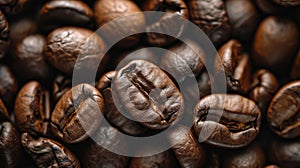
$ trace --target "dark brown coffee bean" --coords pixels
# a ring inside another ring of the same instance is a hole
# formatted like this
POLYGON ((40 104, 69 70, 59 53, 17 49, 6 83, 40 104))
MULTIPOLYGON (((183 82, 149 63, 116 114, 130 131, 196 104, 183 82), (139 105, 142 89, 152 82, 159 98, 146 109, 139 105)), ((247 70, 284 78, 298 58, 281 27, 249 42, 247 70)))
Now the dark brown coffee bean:
POLYGON ((200 167, 204 164, 205 160, 205 153, 203 148, 201 147, 196 138, 188 127, 183 126, 179 126, 175 128, 168 134, 168 140, 170 144, 172 147, 171 148, 180 166, 183 167, 196 168, 200 167))
POLYGON ((88 168, 93 168, 97 167, 104 168, 108 167, 117 168, 126 168, 129 160, 129 158, 125 156, 109 151, 97 143, 97 142, 101 142, 101 144, 109 144, 109 149, 124 151, 127 147, 122 138, 117 134, 118 130, 112 127, 103 127, 101 125, 93 136, 93 141, 89 141, 85 148, 81 150, 82 152, 83 157, 81 157, 82 161, 83 167, 88 168), (120 146, 122 146, 122 149, 119 149, 120 146))
POLYGON ((261 113, 259 109, 253 101, 238 95, 228 94, 212 94, 201 99, 196 106, 194 110, 194 129, 200 140, 204 141, 209 144, 221 147, 232 148, 239 148, 247 145, 254 140, 260 131, 261 113))
POLYGON ((40 137, 37 139, 35 139, 27 133, 23 133, 21 139, 22 145, 26 150, 28 154, 32 157, 35 162, 40 168, 49 167, 65 167, 76 168, 80 168, 80 164, 78 160, 74 154, 68 149, 61 144, 51 139, 40 137))
POLYGON ((243 50, 242 46, 238 41, 234 40, 231 40, 225 44, 219 49, 218 54, 218 55, 215 60, 215 73, 217 77, 216 81, 217 79, 218 81, 218 76, 221 76, 225 74, 227 82, 227 88, 230 90, 235 91, 241 93, 245 93, 248 91, 250 83, 251 73, 251 68, 249 56, 243 50))
POLYGON ((59 75, 55 77, 53 84, 53 97, 55 102, 59 101, 59 100, 68 90, 72 88, 72 83, 71 79, 67 77, 62 75, 59 75))
POLYGON ((14 75, 11 71, 8 66, 1 64, 0 65, 0 96, 7 107, 10 108, 13 106, 15 97, 18 89, 17 80, 14 75))
POLYGON ((120 113, 115 105, 115 103, 112 96, 112 92, 111 83, 117 72, 116 71, 112 71, 103 75, 100 79, 98 83, 97 88, 101 93, 103 96, 105 104, 105 116, 108 121, 113 125, 122 131, 130 135, 139 135, 147 131, 147 129, 143 126, 137 122, 131 120, 127 118, 120 113))
POLYGON ((145 126, 152 129, 164 129, 170 126, 175 120, 181 116, 184 106, 183 98, 176 86, 172 81, 160 68, 153 64, 149 62, 141 60, 137 60, 129 63, 126 66, 119 70, 113 81, 112 89, 113 89, 116 95, 113 95, 120 103, 124 108, 124 111, 127 112, 135 119, 145 126))
POLYGON ((188 42, 184 43, 180 43, 169 48, 165 55, 161 58, 161 60, 160 64, 163 69, 174 76, 176 76, 176 79, 183 80, 187 77, 191 77, 198 76, 205 68, 205 61, 206 63, 205 53, 203 49, 196 42, 189 40, 188 42))
POLYGON ((269 161, 272 163, 277 165, 282 168, 298 168, 300 164, 300 159, 299 161, 300 155, 300 138, 289 140, 277 138, 272 138, 267 150, 268 156, 269 161))
POLYGON ((221 0, 190 0, 188 3, 189 10, 190 16, 191 21, 196 24, 199 28, 203 30, 212 41, 214 44, 219 45, 223 43, 223 42, 227 40, 230 34, 230 25, 226 10, 225 3, 221 0))
POLYGON ((56 28, 66 26, 81 26, 85 27, 90 28, 92 27, 92 23, 93 11, 88 5, 81 1, 69 0, 56 0, 54 1, 50 1, 45 4, 41 10, 40 15, 40 27, 47 32, 48 32, 55 29, 56 28))
POLYGON ((292 138, 296 137, 300 135, 300 108, 298 104, 300 104, 300 81, 295 81, 290 83, 289 83, 282 87, 276 94, 273 98, 268 109, 268 111, 267 115, 270 128, 277 134, 282 137, 287 138, 292 138))
POLYGON ((277 91, 279 87, 278 81, 277 80, 275 76, 269 71, 265 69, 259 69, 253 76, 252 81, 250 89, 250 98, 254 101, 255 101, 257 105, 260 109, 264 116, 267 112, 267 109, 270 102, 274 95, 277 91))
MULTIPOLYGON (((6 18, 1 10, 0 11, 0 59, 4 57, 8 51, 10 45, 9 30, 9 25, 7 20, 6 19, 6 18)), ((1 7, 1 3, 0 5, 1 7)))
POLYGON ((21 160, 24 155, 23 156, 20 140, 20 136, 18 132, 14 127, 12 123, 8 122, 1 122, 0 125, 0 159, 0 167, 7 168, 15 168, 22 167, 22 160, 21 160))
POLYGON ((293 6, 300 5, 300 0, 273 0, 274 2, 280 5, 285 6, 293 6))
POLYGON ((147 0, 143 3, 142 7, 144 11, 156 11, 165 12, 165 15, 161 16, 161 17, 156 19, 154 18, 147 18, 147 22, 148 22, 146 29, 147 35, 147 40, 149 44, 156 46, 164 46, 170 44, 179 38, 182 34, 186 28, 188 26, 183 22, 184 20, 182 19, 188 19, 189 15, 187 7, 184 1, 182 0, 147 0), (165 35, 166 34, 174 34, 174 36, 172 37, 165 35), (162 34, 158 33, 151 33, 154 32, 161 32, 162 30, 162 34))
POLYGON ((281 168, 275 165, 269 165, 264 167, 265 168, 281 168))
POLYGON ((259 9, 263 12, 267 14, 269 14, 278 13, 281 9, 281 7, 273 2, 274 1, 266 0, 255 0, 256 3, 259 9))
POLYGON ((269 16, 261 22, 257 31, 255 37, 253 44, 253 54, 254 63, 262 67, 269 68, 277 72, 283 69, 290 64, 292 58, 296 52, 298 48, 299 40, 299 32, 297 27, 295 23, 289 19, 275 16, 269 16))
POLYGON ((58 102, 55 107, 52 113, 51 118, 51 128, 54 135, 64 141, 68 143, 77 143, 83 141, 88 138, 89 135, 96 131, 101 122, 102 118, 102 114, 104 111, 104 103, 103 98, 96 88, 88 84, 81 84, 74 87, 65 93, 58 102))
POLYGON ((260 19, 259 14, 252 0, 227 0, 225 3, 228 16, 230 22, 232 27, 232 33, 233 37, 238 39, 244 42, 247 42, 253 39, 253 35, 256 29, 260 19))
POLYGON ((131 160, 130 165, 129 167, 132 168, 162 168, 160 167, 169 168, 173 168, 178 167, 178 166, 174 157, 171 152, 169 150, 152 156, 144 157, 136 157, 131 160))
POLYGON ((49 81, 51 80, 52 76, 50 67, 46 61, 44 55, 44 50, 46 46, 46 39, 41 35, 30 35, 25 38, 17 44, 15 51, 13 64, 14 70, 18 76, 19 76, 25 80, 30 80, 49 81))
POLYGON ((62 72, 68 75, 72 75, 74 68, 83 68, 83 70, 95 68, 99 66, 95 64, 98 62, 104 57, 104 51, 106 47, 104 43, 101 38, 88 29, 73 27, 65 27, 56 29, 51 33, 48 36, 47 44, 46 49, 46 53, 45 55, 48 61, 56 68, 62 72), (74 67, 76 62, 77 61, 79 67, 74 67))
POLYGON ((140 37, 136 35, 127 37, 131 33, 135 34, 135 33, 143 31, 145 27, 145 18, 138 6, 132 1, 126 0, 97 0, 94 5, 95 19, 98 27, 105 25, 105 27, 102 27, 103 32, 101 32, 107 41, 112 41, 125 36, 126 37, 118 43, 118 47, 125 48, 131 47, 135 45, 140 41, 140 37), (106 23, 111 22, 108 24, 106 23))
POLYGON ((32 81, 24 85, 19 92, 16 99, 14 109, 14 113, 16 125, 21 132, 27 132, 33 135, 39 135, 37 134, 46 135, 50 134, 49 126, 50 112, 50 106, 49 93, 42 89, 41 85, 36 81, 32 81))
POLYGON ((36 1, 32 0, 2 0, 0 3, 0 9, 2 9, 6 14, 10 15, 14 15, 18 14, 23 11, 31 5, 32 5, 32 3, 36 1))
POLYGON ((9 115, 5 105, 4 104, 0 98, 0 122, 7 121, 9 121, 9 115))
POLYGON ((15 46, 16 44, 21 42, 24 38, 30 35, 36 34, 37 32, 38 27, 37 24, 34 19, 27 17, 23 17, 18 19, 11 21, 10 24, 10 36, 12 43, 12 47, 10 48, 15 48, 15 46))
POLYGON ((228 152, 225 157, 225 160, 223 161, 222 168, 232 168, 236 167, 243 168, 263 168, 265 164, 265 155, 263 149, 257 144, 251 144, 251 145, 246 147, 246 148, 239 149, 228 152))
POLYGON ((292 79, 300 79, 300 50, 299 50, 297 55, 294 61, 294 64, 291 71, 291 75, 290 75, 292 79))

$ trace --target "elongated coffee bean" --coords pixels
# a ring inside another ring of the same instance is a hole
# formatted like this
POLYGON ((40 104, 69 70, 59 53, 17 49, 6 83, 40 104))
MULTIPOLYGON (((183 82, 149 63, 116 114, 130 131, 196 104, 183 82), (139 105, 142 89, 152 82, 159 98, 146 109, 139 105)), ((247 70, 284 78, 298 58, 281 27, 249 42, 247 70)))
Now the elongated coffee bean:
POLYGON ((206 143, 221 147, 232 148, 237 148, 245 146, 249 144, 258 134, 260 129, 261 113, 259 109, 255 103, 251 100, 238 95, 214 94, 206 97, 200 100, 196 106, 194 110, 194 129, 200 140, 204 140, 206 143), (208 137, 203 137, 207 135, 208 133, 208 137))

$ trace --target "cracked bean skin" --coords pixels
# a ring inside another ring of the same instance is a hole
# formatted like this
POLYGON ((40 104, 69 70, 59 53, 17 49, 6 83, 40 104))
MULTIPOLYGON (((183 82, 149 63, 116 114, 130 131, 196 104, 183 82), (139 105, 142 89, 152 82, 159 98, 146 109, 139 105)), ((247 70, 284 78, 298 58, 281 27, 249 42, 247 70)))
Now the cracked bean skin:
POLYGON ((38 139, 34 139, 31 135, 27 133, 23 133, 21 137, 21 141, 22 145, 30 156, 31 156, 39 168, 43 168, 52 167, 56 168, 63 167, 76 168, 80 168, 80 164, 78 160, 74 154, 68 149, 61 144, 51 139, 40 137, 38 139))
POLYGON ((141 60, 136 60, 129 63, 121 69, 118 72, 114 79, 112 84, 113 94, 114 99, 118 101, 116 104, 121 108, 122 112, 126 113, 134 119, 139 122, 143 125, 151 129, 164 129, 170 126, 173 122, 179 118, 183 111, 184 107, 184 103, 183 98, 176 86, 168 76, 160 68, 153 64, 149 62, 141 60))
POLYGON ((55 107, 52 113, 51 118, 51 129, 54 135, 58 138, 68 143, 77 143, 83 141, 88 138, 91 134, 95 132, 99 126, 103 117, 104 110, 104 101, 101 93, 97 89, 92 86, 88 84, 80 84, 75 86, 65 93, 58 102, 55 107))

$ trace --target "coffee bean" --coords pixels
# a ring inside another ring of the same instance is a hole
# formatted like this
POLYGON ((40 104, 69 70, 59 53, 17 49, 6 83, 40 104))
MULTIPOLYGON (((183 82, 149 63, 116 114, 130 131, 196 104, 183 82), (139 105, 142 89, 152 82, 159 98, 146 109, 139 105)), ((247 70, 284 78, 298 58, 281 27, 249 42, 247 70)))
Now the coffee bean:
POLYGON ((56 1, 50 1, 45 4, 41 10, 39 20, 41 29, 45 30, 44 31, 48 32, 55 29, 56 28, 66 26, 82 26, 87 28, 91 28, 93 26, 92 23, 93 12, 92 10, 88 5, 81 1, 71 1, 60 0, 56 1))
POLYGON ((300 50, 299 50, 297 55, 294 61, 294 64, 291 71, 291 79, 300 79, 300 50))
POLYGON ((198 26, 202 30, 203 30, 215 45, 220 45, 228 39, 230 34, 230 25, 226 10, 225 3, 221 0, 190 0, 188 3, 189 12, 190 16, 190 20, 198 26))
POLYGON ((106 47, 104 43, 101 38, 88 29, 73 27, 64 27, 56 29, 48 35, 46 50, 45 56, 50 63, 56 68, 67 75, 72 75, 74 68, 82 69, 82 71, 87 70, 93 69, 97 69, 98 65, 96 65, 97 61, 99 62, 104 56, 104 51, 106 47), (74 67, 77 60, 77 67, 74 67))
POLYGON ((146 33, 147 31, 147 40, 149 44, 156 46, 164 46, 170 44, 180 38, 187 26, 188 25, 184 23, 184 19, 188 19, 189 15, 187 7, 183 0, 166 0, 162 1, 152 0, 146 0, 142 5, 142 9, 145 11, 154 11, 167 12, 162 16, 158 16, 160 14, 156 13, 159 18, 148 17, 147 20, 146 33), (164 34, 172 34, 175 36, 171 37, 164 34), (163 34, 157 33, 151 33, 154 32, 160 32, 163 34), (177 24, 181 22, 183 24, 177 24))
POLYGON ((278 166, 274 165, 269 165, 267 166, 263 167, 265 168, 280 168, 278 166))
POLYGON ((261 113, 259 109, 253 101, 244 97, 238 95, 230 94, 212 94, 201 99, 196 106, 194 110, 194 129, 200 140, 204 141, 209 144, 216 146, 228 148, 239 148, 247 145, 254 140, 260 131, 261 113))
POLYGON ((218 54, 218 55, 215 60, 215 70, 216 80, 222 80, 221 76, 225 74, 227 82, 227 88, 232 91, 235 91, 241 93, 247 93, 247 92, 249 88, 251 75, 251 69, 250 60, 248 54, 244 52, 241 43, 235 40, 230 40, 219 49, 218 54))
POLYGON ((9 121, 9 115, 7 110, 6 107, 1 99, 0 100, 0 122, 7 121, 9 121))
POLYGON ((105 25, 105 27, 100 28, 104 31, 100 33, 105 37, 106 40, 111 41, 115 40, 121 37, 126 37, 117 44, 121 48, 126 48, 131 47, 135 45, 140 41, 140 37, 136 35, 127 37, 126 36, 131 34, 131 33, 135 34, 141 31, 145 28, 145 18, 143 14, 139 13, 141 11, 139 7, 132 1, 124 0, 97 0, 94 5, 94 10, 96 23, 98 27, 97 28, 101 27, 101 26, 105 25))
POLYGON ((203 148, 201 147, 196 138, 188 127, 182 126, 178 126, 171 130, 171 131, 168 135, 168 140, 170 144, 172 147, 171 148, 178 162, 181 167, 188 167, 193 168, 200 167, 204 164, 205 160, 205 153, 203 148))
POLYGON ((10 110, 14 103, 15 97, 17 93, 18 90, 17 79, 7 65, 0 64, 0 97, 10 110))
POLYGON ((184 106, 183 98, 181 94, 172 81, 160 68, 153 64, 149 62, 141 60, 137 60, 129 63, 126 66, 119 70, 114 79, 112 89, 114 90, 113 95, 115 100, 121 104, 124 108, 124 112, 128 112, 134 119, 150 129, 164 129, 170 126, 175 120, 181 116, 184 106))
MULTIPOLYGON (((10 44, 9 31, 10 31, 9 29, 9 25, 7 20, 5 16, 1 10, 0 11, 0 58, 3 58, 6 54, 8 51, 10 44)), ((1 7, 1 3, 0 5, 1 7)))
POLYGON ((274 2, 280 5, 285 6, 293 6, 300 5, 300 0, 273 0, 274 2))
POLYGON ((51 118, 51 129, 54 135, 58 138, 68 143, 77 143, 83 141, 88 138, 88 136, 95 132, 99 125, 102 119, 102 114, 104 111, 104 103, 103 98, 96 88, 88 84, 80 84, 72 88, 63 95, 56 105, 52 113, 51 118))
POLYGON ((35 1, 32 0, 4 0, 0 2, 0 9, 2 9, 6 14, 11 15, 15 15, 20 13, 30 6, 30 5, 34 5, 31 3, 35 1))
POLYGON ((39 83, 35 81, 31 81, 24 85, 19 92, 16 98, 14 109, 14 114, 16 122, 16 125, 21 132, 27 132, 33 135, 49 135, 50 133, 49 121, 50 117, 50 107, 49 92, 45 91, 39 83))
POLYGON ((53 97, 55 102, 58 102, 61 97, 70 89, 71 89, 72 85, 72 80, 67 77, 63 75, 59 75, 55 77, 53 84, 53 97))
POLYGON ((267 0, 255 0, 256 3, 259 9, 263 12, 267 14, 274 14, 280 12, 282 8, 277 4, 276 5, 273 1, 267 0))
POLYGON ((34 139, 31 135, 27 133, 23 133, 21 139, 22 146, 25 148, 27 152, 33 159, 38 166, 39 167, 65 167, 80 168, 80 164, 78 160, 74 154, 68 149, 61 144, 51 139, 40 137, 36 139, 34 139))
POLYGON ((300 108, 298 104, 300 103, 300 81, 294 81, 292 82, 287 84, 282 87, 276 94, 273 98, 268 109, 267 118, 268 116, 268 122, 271 129, 277 134, 282 137, 287 138, 292 138, 296 137, 300 135, 300 128, 299 124, 300 124, 299 120, 300 114, 300 108))

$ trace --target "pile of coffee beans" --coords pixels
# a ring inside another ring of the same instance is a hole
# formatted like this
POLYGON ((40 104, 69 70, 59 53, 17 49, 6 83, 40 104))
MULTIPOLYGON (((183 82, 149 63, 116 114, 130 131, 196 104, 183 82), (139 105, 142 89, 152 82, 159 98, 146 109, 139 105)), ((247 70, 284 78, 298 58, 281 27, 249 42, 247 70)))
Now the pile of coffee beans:
POLYGON ((171 168, 177 167, 188 168, 300 168, 300 0, 0 0, 0 168, 68 167, 99 168, 158 168, 162 167, 171 168), (198 36, 196 32, 190 30, 194 25, 207 36, 198 36), (140 139, 154 138, 148 143, 137 144, 140 139), (208 51, 209 45, 214 46, 214 51, 208 51), (129 137, 137 141, 129 141, 124 138, 129 137), (137 151, 132 152, 136 146, 140 146, 137 151), (154 146, 161 151, 154 150, 154 146))

